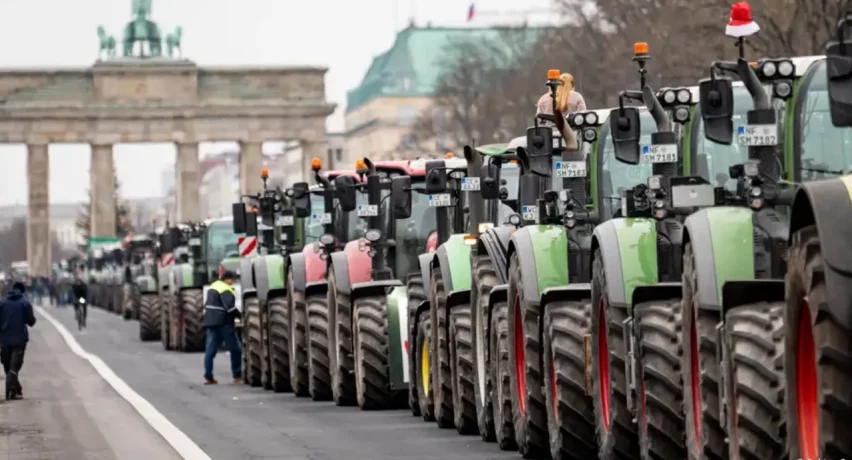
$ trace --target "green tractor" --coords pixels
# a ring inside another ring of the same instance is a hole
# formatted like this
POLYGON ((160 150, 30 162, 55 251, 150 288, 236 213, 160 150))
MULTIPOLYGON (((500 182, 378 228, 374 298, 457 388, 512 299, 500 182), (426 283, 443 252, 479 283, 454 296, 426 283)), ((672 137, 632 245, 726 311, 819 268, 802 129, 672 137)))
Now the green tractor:
POLYGON ((160 314, 157 272, 157 263, 154 257, 156 252, 157 241, 150 235, 136 235, 127 243, 124 278, 125 288, 125 303, 124 312, 125 318, 131 317, 139 320, 139 336, 141 341, 154 341, 160 339, 160 314))
POLYGON ((203 351, 205 339, 203 324, 205 295, 210 283, 218 277, 218 268, 227 255, 235 250, 237 237, 232 230, 232 218, 228 217, 207 222, 182 224, 177 228, 170 229, 171 239, 176 261, 170 272, 169 288, 170 298, 167 323, 171 347, 178 351, 203 351))
POLYGON ((789 324, 785 325, 785 290, 783 282, 789 262, 800 256, 788 250, 791 229, 790 212, 798 184, 824 178, 838 165, 841 169, 850 163, 843 158, 843 141, 825 136, 828 128, 825 62, 822 57, 763 59, 753 64, 744 59, 743 39, 739 39, 740 55, 736 62, 714 61, 710 77, 700 83, 704 137, 717 144, 730 145, 736 132, 738 146, 747 149, 747 160, 729 168, 729 176, 735 183, 735 191, 726 190, 718 201, 725 204, 697 212, 685 219, 684 246, 682 357, 687 452, 690 457, 705 455, 712 458, 786 455, 785 433, 789 438, 799 431, 797 418, 788 418, 784 407, 785 387, 792 382, 784 377, 784 340, 789 324), (716 75, 718 71, 737 74, 752 104, 737 106, 737 90, 730 78, 716 75))
MULTIPOLYGON (((788 417, 787 448, 791 458, 852 458, 852 442, 845 424, 852 409, 852 271, 852 247, 848 229, 852 227, 852 176, 847 175, 840 178, 802 184, 793 203, 791 215, 788 267, 786 282, 785 335, 785 398, 788 417)), ((833 140, 836 148, 821 150, 825 165, 821 169, 833 175, 852 169, 852 153, 843 140, 847 130, 829 128, 823 131, 825 112, 830 112, 833 126, 839 128, 852 127, 852 109, 849 96, 852 92, 852 73, 848 64, 852 55, 852 40, 830 42, 826 49, 826 61, 799 91, 815 102, 816 107, 807 119, 814 121, 819 113, 820 121, 804 130, 802 145, 833 140)), ((843 38, 852 18, 848 15, 838 23, 837 35, 843 38)))

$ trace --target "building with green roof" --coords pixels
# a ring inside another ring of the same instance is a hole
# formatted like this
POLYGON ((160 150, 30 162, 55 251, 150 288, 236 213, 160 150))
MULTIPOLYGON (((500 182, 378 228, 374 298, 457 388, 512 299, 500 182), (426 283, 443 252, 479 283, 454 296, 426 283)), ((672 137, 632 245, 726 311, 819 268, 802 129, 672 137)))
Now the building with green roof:
POLYGON ((359 86, 348 92, 345 116, 346 134, 345 152, 349 163, 354 163, 355 159, 366 156, 376 159, 395 159, 434 153, 416 151, 410 136, 411 128, 420 113, 429 106, 443 75, 440 63, 446 60, 452 44, 465 39, 499 40, 507 30, 525 30, 531 47, 546 28, 527 28, 523 29, 502 27, 482 28, 438 27, 419 27, 412 24, 407 28, 400 31, 390 49, 375 57, 359 86))

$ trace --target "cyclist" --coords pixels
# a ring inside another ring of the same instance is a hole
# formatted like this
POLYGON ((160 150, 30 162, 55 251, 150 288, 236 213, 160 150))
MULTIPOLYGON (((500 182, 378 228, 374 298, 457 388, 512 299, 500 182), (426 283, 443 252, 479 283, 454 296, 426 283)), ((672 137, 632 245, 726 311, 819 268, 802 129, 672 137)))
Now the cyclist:
POLYGON ((85 320, 87 313, 87 307, 88 303, 87 296, 87 286, 77 274, 71 287, 73 296, 75 316, 76 318, 79 313, 82 319, 81 324, 85 324, 85 320), (82 307, 82 311, 78 310, 82 307))

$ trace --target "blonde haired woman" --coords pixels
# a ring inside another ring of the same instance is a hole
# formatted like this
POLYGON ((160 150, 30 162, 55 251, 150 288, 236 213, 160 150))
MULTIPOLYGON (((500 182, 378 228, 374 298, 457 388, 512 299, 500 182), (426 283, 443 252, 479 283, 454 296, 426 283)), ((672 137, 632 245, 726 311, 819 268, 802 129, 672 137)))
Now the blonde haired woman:
MULTIPOLYGON (((561 85, 557 87, 555 114, 550 91, 542 95, 537 104, 537 114, 545 114, 556 115, 557 120, 556 127, 566 141, 566 145, 575 146, 570 149, 579 148, 575 134, 565 123, 565 117, 571 113, 583 111, 587 110, 584 100, 581 94, 574 90, 575 87, 573 75, 565 73, 560 76, 561 85)), ((544 124, 549 126, 549 122, 544 124)))

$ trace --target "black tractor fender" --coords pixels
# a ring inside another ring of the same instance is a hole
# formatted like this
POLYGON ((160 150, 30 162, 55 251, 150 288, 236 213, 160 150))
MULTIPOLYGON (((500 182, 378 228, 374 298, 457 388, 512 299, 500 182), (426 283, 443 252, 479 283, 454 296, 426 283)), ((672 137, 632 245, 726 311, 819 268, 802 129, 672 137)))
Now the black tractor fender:
POLYGON ((258 293, 258 297, 261 303, 267 302, 269 291, 269 283, 266 264, 268 263, 264 257, 255 257, 252 261, 252 274, 253 284, 258 293))
MULTIPOLYGON (((492 288, 489 294, 489 300, 487 308, 487 322, 485 326, 486 336, 490 339, 492 331, 491 332, 492 314, 494 305, 501 302, 507 302, 508 298, 508 284, 501 284, 492 288)), ((489 347, 486 347, 485 351, 487 360, 490 360, 489 352, 489 347)))
POLYGON ((426 294, 427 300, 431 291, 431 264, 435 253, 426 253, 418 255, 418 260, 420 272, 422 279, 424 292, 426 294))
POLYGON ((362 297, 379 296, 387 296, 393 288, 404 286, 400 280, 381 280, 379 281, 372 281, 361 283, 352 284, 350 298, 353 303, 357 299, 362 297))
POLYGON ((852 238, 849 231, 852 226, 852 200, 850 200, 850 189, 840 180, 827 180, 804 183, 799 189, 794 200, 790 229, 790 240, 795 232, 809 225, 816 224, 818 230, 822 255, 824 262, 824 273, 826 285, 831 301, 828 306, 829 314, 847 329, 852 328, 852 288, 850 281, 852 274, 852 238))
POLYGON ((241 286, 248 289, 255 289, 255 282, 253 274, 253 263, 254 257, 244 257, 240 259, 240 278, 241 286))
POLYGON ((304 292, 306 285, 306 272, 304 254, 299 253, 289 255, 289 261, 288 266, 293 272, 293 285, 288 288, 296 292, 304 292))
POLYGON ((634 307, 642 303, 654 301, 661 301, 682 298, 682 283, 676 282, 664 282, 652 285, 643 285, 635 287, 632 296, 632 301, 631 305, 634 307))
POLYGON ((515 252, 519 253, 520 268, 523 282, 524 302, 529 305, 539 305, 540 303, 536 261, 535 259, 532 240, 528 228, 522 228, 512 234, 508 249, 508 261, 515 252))
POLYGON ((326 296, 328 289, 328 283, 325 279, 321 281, 312 282, 306 284, 305 291, 305 298, 307 298, 315 295, 319 295, 326 296))
POLYGON ((511 236, 515 229, 514 227, 493 227, 480 235, 477 244, 477 252, 481 254, 484 252, 488 254, 492 261, 500 284, 504 284, 508 283, 508 271, 509 255, 508 253, 511 236))
POLYGON ((346 253, 342 251, 338 251, 331 254, 330 273, 333 273, 335 281, 335 285, 333 288, 338 292, 344 295, 350 295, 351 291, 350 280, 348 272, 348 261, 346 253))
POLYGON ((453 285, 446 245, 440 245, 435 253, 431 263, 431 268, 440 270, 444 287, 444 291, 449 294, 453 289, 453 285))

